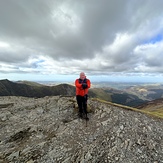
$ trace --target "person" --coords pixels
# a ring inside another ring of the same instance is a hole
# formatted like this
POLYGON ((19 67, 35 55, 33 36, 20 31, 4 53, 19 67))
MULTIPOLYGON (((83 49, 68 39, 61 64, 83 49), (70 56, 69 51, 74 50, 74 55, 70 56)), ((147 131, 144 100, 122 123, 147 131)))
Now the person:
POLYGON ((83 72, 80 73, 80 78, 75 80, 76 92, 76 98, 79 110, 79 117, 82 118, 83 118, 83 114, 84 112, 86 116, 86 120, 88 120, 87 113, 87 108, 88 92, 89 87, 90 89, 91 84, 90 80, 86 78, 85 73, 83 72))

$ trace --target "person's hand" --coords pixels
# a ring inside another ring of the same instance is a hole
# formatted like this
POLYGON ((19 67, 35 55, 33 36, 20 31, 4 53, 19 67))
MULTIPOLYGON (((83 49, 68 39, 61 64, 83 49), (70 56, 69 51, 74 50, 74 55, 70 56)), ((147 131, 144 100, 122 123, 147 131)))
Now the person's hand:
POLYGON ((79 80, 79 84, 82 84, 82 80, 80 78, 79 80))
POLYGON ((82 86, 83 89, 86 89, 88 87, 86 83, 83 83, 82 86))

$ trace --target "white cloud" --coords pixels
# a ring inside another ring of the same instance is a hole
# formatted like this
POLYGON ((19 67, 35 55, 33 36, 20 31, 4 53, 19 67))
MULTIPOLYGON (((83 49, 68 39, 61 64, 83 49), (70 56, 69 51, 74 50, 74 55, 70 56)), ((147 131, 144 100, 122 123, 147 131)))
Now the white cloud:
POLYGON ((0 67, 1 65, 0 73, 29 73, 29 74, 33 73, 50 75, 61 74, 77 74, 81 71, 85 71, 90 75, 97 75, 101 74, 105 75, 110 74, 126 74, 153 73, 158 74, 163 72, 162 56, 163 42, 163 11, 162 9, 163 1, 159 0, 158 1, 148 0, 142 2, 130 0, 120 1, 100 1, 96 0, 84 1, 75 1, 71 0, 67 1, 35 0, 34 2, 20 1, 11 2, 11 1, 2 0, 0 3, 0 19, 1 23, 0 30, 0 67))
POLYGON ((10 47, 10 45, 8 43, 4 42, 0 42, 0 48, 2 49, 10 47))
POLYGON ((162 57, 163 41, 162 42, 158 42, 154 44, 145 44, 137 46, 134 50, 135 55, 140 58, 138 63, 144 65, 144 68, 142 69, 140 69, 140 71, 149 72, 163 72, 162 70, 163 68, 162 57))

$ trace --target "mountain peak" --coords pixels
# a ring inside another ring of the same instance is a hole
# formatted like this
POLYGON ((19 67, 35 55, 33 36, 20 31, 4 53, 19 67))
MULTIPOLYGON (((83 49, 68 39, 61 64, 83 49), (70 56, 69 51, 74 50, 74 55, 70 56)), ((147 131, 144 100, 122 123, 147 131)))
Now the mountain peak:
POLYGON ((11 82, 11 81, 7 79, 4 79, 0 80, 2 82, 11 82))
POLYGON ((41 98, 30 98, 9 96, 11 97, 0 97, 1 105, 0 104, 1 112, 0 118, 1 122, 0 142, 1 140, 0 153, 0 161, 5 162, 38 162, 42 163, 51 162, 117 162, 161 162, 163 159, 162 147, 163 123, 162 119, 153 118, 140 112, 136 112, 132 110, 123 108, 120 106, 113 105, 110 103, 106 103, 96 100, 89 99, 88 102, 92 112, 88 114, 90 120, 86 121, 78 118, 76 110, 73 107, 75 103, 75 97, 54 96, 41 98))

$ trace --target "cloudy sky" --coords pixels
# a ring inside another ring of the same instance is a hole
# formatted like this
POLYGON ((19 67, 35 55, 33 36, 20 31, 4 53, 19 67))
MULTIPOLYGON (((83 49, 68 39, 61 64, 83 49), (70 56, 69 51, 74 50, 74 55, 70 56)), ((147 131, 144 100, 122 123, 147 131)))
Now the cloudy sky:
POLYGON ((145 0, 141 1, 133 0, 84 0, 80 1, 74 0, 0 0, 0 79, 19 80, 72 80, 77 77, 81 71, 85 72, 88 78, 92 80, 131 81, 163 81, 163 0, 145 0))

